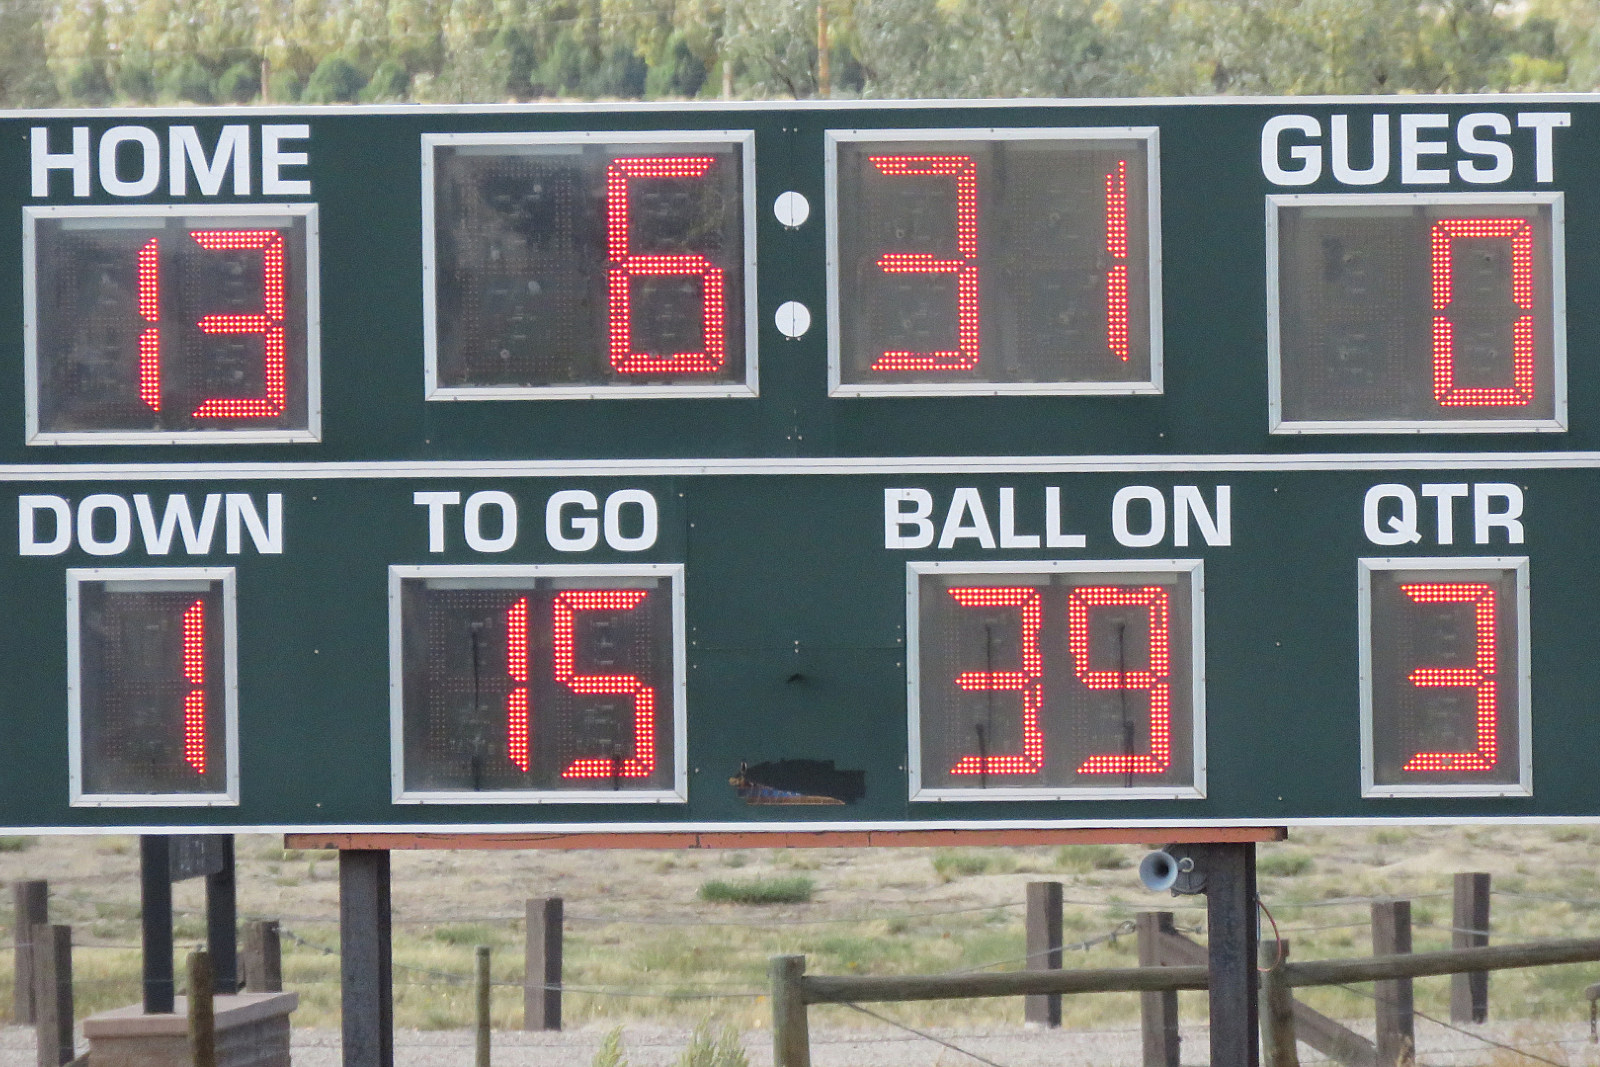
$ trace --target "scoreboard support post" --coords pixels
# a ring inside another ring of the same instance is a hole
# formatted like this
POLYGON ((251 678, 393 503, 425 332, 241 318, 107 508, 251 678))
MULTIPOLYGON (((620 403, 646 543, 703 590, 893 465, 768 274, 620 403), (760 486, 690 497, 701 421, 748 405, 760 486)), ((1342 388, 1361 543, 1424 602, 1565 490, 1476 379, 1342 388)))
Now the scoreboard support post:
POLYGON ((1193 850, 1204 873, 1207 904, 1210 1032, 1210 1063, 1258 1067, 1259 974, 1257 970, 1258 947, 1255 848, 1253 842, 1197 846, 1193 850))
POLYGON ((145 1014, 171 1014, 175 1005, 175 987, 173 963, 173 928, 172 883, 170 864, 170 838, 166 835, 145 835, 140 836, 141 910, 143 970, 143 1010, 145 1014))
POLYGON ((211 964, 214 989, 218 994, 231 995, 241 987, 238 977, 237 898, 235 867, 235 843, 233 835, 219 835, 218 845, 221 856, 220 869, 206 875, 205 892, 207 923, 207 946, 211 964))
POLYGON ((342 1035, 343 1067, 393 1067, 393 1004, 390 854, 387 850, 361 849, 339 852, 342 1035))

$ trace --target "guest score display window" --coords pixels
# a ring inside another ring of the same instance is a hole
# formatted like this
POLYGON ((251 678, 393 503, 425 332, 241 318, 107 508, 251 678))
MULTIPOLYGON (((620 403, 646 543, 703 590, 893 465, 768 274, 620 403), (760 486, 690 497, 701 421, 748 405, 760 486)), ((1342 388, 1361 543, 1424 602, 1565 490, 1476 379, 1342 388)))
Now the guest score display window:
POLYGON ((81 444, 310 442, 320 439, 319 320, 316 207, 310 205, 215 206, 24 207, 24 332, 27 441, 31 444, 81 444))
POLYGON ((1205 795, 1202 566, 1198 560, 908 564, 908 678, 912 800, 1191 798, 1205 795))
POLYGON ((435 400, 630 397, 747 396, 756 392, 754 141, 749 131, 527 134, 430 134, 423 137, 423 251, 427 396, 435 400))
POLYGON ((1432 558, 1424 559, 1364 559, 1360 563, 1361 708, 1363 796, 1508 796, 1531 795, 1529 598, 1527 558, 1432 558))
POLYGON ((1161 389, 1159 170, 1155 128, 976 130, 837 130, 828 132, 826 148, 831 393, 838 395, 1159 393, 1161 389))
POLYGON ((1561 431, 1567 426, 1563 206, 1561 194, 1338 195, 1269 196, 1267 218, 1270 429, 1279 433, 1561 431))
POLYGON ((80 806, 185 806, 238 804, 236 635, 234 574, 230 568, 70 569, 67 573, 69 759, 72 804, 80 806))
POLYGON ((683 575, 681 565, 548 566, 390 568, 391 707, 394 798, 398 802, 657 802, 686 800, 683 575))

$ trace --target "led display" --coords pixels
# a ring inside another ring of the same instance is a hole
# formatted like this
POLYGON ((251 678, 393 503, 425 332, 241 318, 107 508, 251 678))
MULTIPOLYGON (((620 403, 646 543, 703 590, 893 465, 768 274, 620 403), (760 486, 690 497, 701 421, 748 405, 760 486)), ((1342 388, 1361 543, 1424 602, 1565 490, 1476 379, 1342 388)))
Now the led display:
POLYGON ((35 444, 198 443, 318 440, 320 433, 315 208, 207 208, 204 215, 163 208, 25 208, 25 287, 28 441, 35 444))
POLYGON ((955 392, 1022 393, 1159 392, 1160 386, 1157 172, 1154 129, 1034 131, 832 131, 828 145, 832 387, 846 395, 955 392))
POLYGON ((1272 428, 1284 432, 1564 430, 1566 426, 1562 202, 1557 194, 1514 196, 1457 195, 1368 197, 1346 195, 1273 197, 1269 201, 1269 321, 1272 326, 1272 428))
POLYGON ((746 308, 746 290, 753 285, 753 163, 748 133, 575 139, 538 135, 431 135, 425 138, 425 268, 432 278, 428 293, 429 393, 434 399, 549 398, 603 395, 732 395, 754 392, 755 361, 746 308))
POLYGON ((1125 564, 911 564, 911 728, 917 750, 912 796, 919 799, 1001 799, 1009 797, 1202 796, 1203 696, 1198 679, 1202 660, 1198 562, 1139 562, 1125 564))
POLYGON ((237 801, 234 764, 233 596, 231 572, 218 569, 191 570, 68 570, 69 715, 71 727, 73 802, 115 804, 223 803, 237 801))
POLYGON ((398 744, 396 799, 458 801, 492 796, 496 800, 585 799, 681 799, 679 687, 682 681, 678 568, 397 568, 392 568, 396 740, 398 744))
POLYGON ((1362 566, 1364 787, 1367 795, 1403 795, 1415 793, 1508 795, 1529 792, 1528 721, 1527 573, 1525 560, 1430 559, 1426 560, 1366 560, 1362 566))

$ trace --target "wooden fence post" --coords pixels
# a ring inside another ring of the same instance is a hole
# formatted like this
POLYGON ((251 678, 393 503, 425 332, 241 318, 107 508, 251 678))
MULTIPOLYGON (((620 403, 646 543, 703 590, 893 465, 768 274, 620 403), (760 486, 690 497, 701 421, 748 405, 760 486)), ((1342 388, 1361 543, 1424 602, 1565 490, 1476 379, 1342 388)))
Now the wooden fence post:
POLYGON ((475 947, 475 1067, 490 1067, 491 1053, 491 946, 480 945, 475 947))
MULTIPOLYGON (((1143 1067, 1179 1067, 1179 1049, 1178 1000, 1176 990, 1140 993, 1143 1067)), ((1135 917, 1139 967, 1159 967, 1162 963, 1160 941, 1164 933, 1176 933, 1172 912, 1141 912, 1135 917)))
POLYGON ((807 1008, 801 987, 806 958, 802 955, 774 956, 770 962, 771 990, 773 1018, 774 1067, 810 1067, 807 1008))
POLYGON ((280 930, 278 920, 255 920, 247 923, 245 929, 243 964, 244 991, 255 993, 283 991, 280 930))
MULTIPOLYGON (((1028 882, 1026 888, 1025 936, 1026 970, 1060 970, 1062 965, 1063 911, 1063 887, 1061 882, 1028 882)), ((1057 1028, 1061 1023, 1061 995, 1055 994, 1024 997, 1024 1016, 1026 1024, 1057 1028)))
POLYGON ((198 950, 189 953, 187 960, 188 984, 188 1031, 194 1067, 217 1067, 216 1035, 214 994, 215 984, 209 951, 198 950))
POLYGON ((30 1024, 35 1021, 32 941, 33 927, 48 923, 48 882, 40 879, 13 882, 14 918, 13 927, 15 951, 14 964, 14 998, 13 1021, 20 1024, 30 1024))
MULTIPOLYGON (((1480 947, 1489 944, 1490 896, 1490 875, 1486 873, 1458 873, 1454 875, 1453 894, 1452 948, 1480 947)), ((1488 1010, 1488 971, 1462 973, 1452 976, 1451 991, 1451 1022, 1456 1023, 1482 1023, 1486 1021, 1488 1010)))
POLYGON ((563 967, 563 899, 558 897, 530 899, 526 903, 526 949, 524 1004, 524 1030, 540 1030, 557 1031, 561 1029, 561 987, 563 967))
MULTIPOLYGON (((1390 1067, 1398 1063, 1409 1063, 1415 1048, 1413 1005, 1413 979, 1399 978, 1374 982, 1377 1060, 1380 1067, 1390 1067)), ((1378 956, 1411 953, 1412 945, 1410 902, 1406 900, 1373 902, 1371 909, 1373 954, 1378 956)))
POLYGON ((1270 941, 1264 940, 1259 945, 1259 965, 1262 969, 1260 985, 1260 1017, 1263 1057, 1267 1067, 1299 1067, 1293 997, 1292 991, 1284 981, 1282 966, 1289 954, 1289 942, 1285 940, 1270 941))
POLYGON ((35 1023, 38 1067, 60 1067, 74 1059, 74 1014, 70 926, 41 924, 32 928, 35 1023))

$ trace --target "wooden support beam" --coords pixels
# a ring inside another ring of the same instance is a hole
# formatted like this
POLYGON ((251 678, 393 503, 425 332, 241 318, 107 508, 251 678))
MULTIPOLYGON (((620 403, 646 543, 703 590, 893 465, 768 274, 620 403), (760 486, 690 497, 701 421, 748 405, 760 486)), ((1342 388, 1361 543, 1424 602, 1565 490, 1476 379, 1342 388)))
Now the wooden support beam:
MULTIPOLYGON (((1177 991, 1173 990, 1142 992, 1140 998, 1143 1067, 1180 1067, 1180 1040, 1177 991)), ((1175 932, 1172 912, 1143 912, 1135 916, 1139 966, 1143 969, 1168 965, 1172 962, 1164 955, 1165 943, 1169 938, 1182 938, 1175 932)), ((1195 945, 1198 957, 1182 962, 1204 965, 1204 951, 1202 946, 1195 945)))
POLYGON ((1600 938, 1557 940, 1469 949, 1292 963, 1285 964, 1287 982, 1293 987, 1346 984, 1401 978, 1412 978, 1470 972, 1600 961, 1600 938))
MULTIPOLYGON (((1029 882, 1026 886, 1025 902, 1025 969, 1037 971, 1060 970, 1062 963, 1063 925, 1063 887, 1061 882, 1029 882)), ((1061 998, 1059 994, 1030 996, 1024 999, 1024 1019, 1026 1024, 1052 1028, 1061 1026, 1061 998)))
POLYGON ((562 1025, 562 995, 564 924, 562 897, 529 899, 526 903, 526 924, 524 1007, 524 1030, 560 1031, 562 1025))
MULTIPOLYGON (((1413 981, 1408 977, 1396 977, 1378 981, 1374 988, 1377 1056, 1380 1067, 1409 1063, 1415 1058, 1413 999, 1413 981)), ((1371 906, 1373 956, 1388 956, 1410 953, 1412 948, 1410 902, 1405 900, 1375 901, 1371 906)))
MULTIPOLYGON (((1486 873, 1456 873, 1453 882, 1452 948, 1469 948, 1486 946, 1489 942, 1490 902, 1490 875, 1486 873)), ((1454 975, 1451 984, 1451 1022, 1456 1023, 1484 1023, 1488 1014, 1488 972, 1480 971, 1454 975)))
POLYGON ((1269 1067, 1299 1067, 1292 991, 1282 980, 1282 965, 1289 954, 1289 942, 1281 940, 1263 941, 1259 946, 1261 1002, 1260 1006, 1261 1040, 1264 1063, 1269 1067))
POLYGON ((805 959, 803 955, 775 956, 770 962, 771 992, 773 1019, 774 1067, 810 1067, 807 1003, 803 988, 805 959))
POLYGON ((985 829, 701 832, 697 831, 516 833, 306 832, 284 834, 285 847, 295 849, 419 850, 654 849, 711 849, 909 847, 983 847, 1074 844, 1223 843, 1278 841, 1288 837, 1285 827, 1195 827, 1128 826, 1124 827, 1074 827, 1039 829, 985 829))
POLYGON ((35 1021, 33 949, 34 926, 48 924, 48 882, 40 879, 13 882, 14 990, 13 1022, 20 1024, 31 1024, 35 1021))
POLYGON ((59 1067, 75 1059, 73 1022, 74 1018, 71 937, 71 926, 42 924, 32 928, 36 1047, 38 1067, 59 1067))
POLYGON ((187 956, 188 992, 187 998, 188 1018, 188 1032, 194 1067, 217 1067, 218 1061, 217 1054, 215 1004, 215 981, 209 953, 205 951, 194 951, 187 956))
POLYGON ((243 961, 244 990, 253 993, 282 991, 282 971, 280 929, 278 920, 254 920, 246 924, 243 961))
POLYGON ((805 1003, 884 1002, 1014 996, 1053 993, 1116 992, 1141 992, 1150 990, 1207 989, 1207 967, 1163 967, 1155 968, 1117 968, 1044 972, 1017 971, 915 976, 805 976, 800 984, 805 1003))

